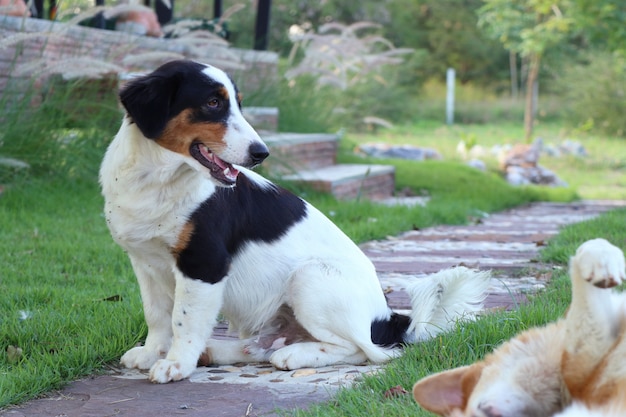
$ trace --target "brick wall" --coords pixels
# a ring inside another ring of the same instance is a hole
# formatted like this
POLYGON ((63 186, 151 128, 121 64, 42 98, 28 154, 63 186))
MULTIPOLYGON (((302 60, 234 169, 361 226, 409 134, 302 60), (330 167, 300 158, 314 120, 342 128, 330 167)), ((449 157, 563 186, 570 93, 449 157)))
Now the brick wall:
POLYGON ((42 66, 61 65, 68 59, 80 57, 109 62, 122 67, 128 72, 146 71, 176 56, 193 59, 215 65, 227 71, 235 79, 244 95, 262 93, 263 86, 267 84, 267 80, 276 75, 277 59, 276 53, 243 50, 221 46, 204 46, 200 48, 183 43, 179 40, 151 38, 113 31, 96 29, 47 21, 38 19, 12 17, 0 15, 0 44, 10 36, 20 33, 25 34, 25 39, 8 47, 0 48, 0 101, 10 108, 11 104, 21 100, 34 81, 37 87, 42 86, 47 80, 46 76, 39 76, 42 66), (147 65, 135 64, 128 64, 125 58, 153 52, 167 53, 168 57, 142 61, 147 65), (14 71, 16 67, 28 63, 33 64, 33 69, 23 76, 17 76, 14 71))

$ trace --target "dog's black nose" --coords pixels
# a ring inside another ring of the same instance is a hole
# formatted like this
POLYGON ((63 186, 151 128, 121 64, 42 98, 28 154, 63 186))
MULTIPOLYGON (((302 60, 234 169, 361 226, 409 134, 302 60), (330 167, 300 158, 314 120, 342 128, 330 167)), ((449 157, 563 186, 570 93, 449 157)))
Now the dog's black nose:
POLYGON ((260 142, 256 142, 251 144, 249 148, 249 154, 253 165, 257 165, 263 162, 269 155, 269 151, 267 147, 264 143, 260 142))

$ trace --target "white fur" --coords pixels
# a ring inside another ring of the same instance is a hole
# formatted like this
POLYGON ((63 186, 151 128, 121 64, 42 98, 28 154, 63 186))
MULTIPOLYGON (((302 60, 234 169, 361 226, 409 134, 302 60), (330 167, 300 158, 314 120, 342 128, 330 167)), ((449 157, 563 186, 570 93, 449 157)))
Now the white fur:
MULTIPOLYGON (((341 362, 358 363, 368 359, 374 362, 384 362, 399 354, 398 350, 378 346, 371 342, 370 326, 373 320, 388 318, 391 314, 372 264, 356 245, 319 211, 308 204, 305 218, 293 225, 283 237, 271 243, 247 242, 233 259, 227 276, 216 284, 191 279, 179 271, 171 251, 191 213, 215 192, 217 185, 195 159, 169 151, 143 136, 135 124, 125 118, 102 163, 100 179, 105 200, 105 214, 113 237, 128 253, 140 287, 148 331, 145 346, 132 348, 120 360, 125 367, 150 368, 150 380, 161 383, 185 378, 192 372, 201 353, 208 346, 214 363, 268 360, 281 369, 322 366, 341 362), (237 342, 208 340, 219 310, 244 337, 253 337, 264 330, 282 305, 289 305, 299 323, 315 340, 283 346, 278 342, 274 352, 248 349, 248 341, 237 342)), ((410 286, 414 309, 419 309, 422 302, 429 298, 429 312, 437 321, 429 330, 430 335, 448 328, 448 323, 477 310, 488 284, 488 276, 460 269, 453 279, 443 276, 433 278, 431 283, 410 286)), ((233 164, 242 164, 251 142, 260 139, 241 114, 237 105, 231 105, 232 110, 225 138, 228 147, 219 157, 233 164)), ((231 97, 235 96, 235 89, 223 72, 208 66, 204 73, 226 86, 231 97)), ((241 174, 264 187, 274 187, 270 182, 242 167, 241 174)), ((424 337, 420 329, 419 334, 409 338, 415 340, 424 337)))
POLYGON ((457 417, 505 417, 534 416, 583 417, 614 417, 626 415, 626 401, 623 396, 626 385, 626 341, 625 337, 626 295, 605 289, 623 282, 625 278, 625 264, 623 251, 603 239, 593 239, 582 244, 570 261, 570 275, 572 283, 572 302, 565 318, 541 328, 530 329, 504 344, 479 363, 429 376, 416 383, 413 390, 415 399, 427 409, 441 415, 457 417))
POLYGON ((430 276, 429 280, 418 280, 409 284, 407 290, 412 296, 411 302, 413 306, 420 305, 419 309, 414 309, 411 315, 411 325, 408 331, 415 337, 415 341, 427 339, 439 333, 450 330, 457 319, 473 320, 473 314, 484 298, 491 273, 486 271, 476 272, 464 267, 458 267, 451 269, 443 270, 430 276), (473 276, 471 280, 467 278, 473 276))

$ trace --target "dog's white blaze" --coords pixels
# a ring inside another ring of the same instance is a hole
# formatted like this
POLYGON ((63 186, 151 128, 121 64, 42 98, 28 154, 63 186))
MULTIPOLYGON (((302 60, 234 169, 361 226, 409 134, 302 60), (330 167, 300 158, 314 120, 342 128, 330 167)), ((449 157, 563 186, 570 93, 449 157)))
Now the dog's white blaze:
POLYGON ((219 153, 219 157, 229 162, 240 161, 244 163, 247 158, 250 145, 257 143, 264 143, 256 131, 243 116, 237 101, 237 96, 235 88, 230 78, 221 70, 212 66, 208 66, 202 71, 208 77, 222 84, 226 89, 228 93, 230 103, 230 115, 227 124, 227 129, 223 141, 226 146, 225 150, 219 153))

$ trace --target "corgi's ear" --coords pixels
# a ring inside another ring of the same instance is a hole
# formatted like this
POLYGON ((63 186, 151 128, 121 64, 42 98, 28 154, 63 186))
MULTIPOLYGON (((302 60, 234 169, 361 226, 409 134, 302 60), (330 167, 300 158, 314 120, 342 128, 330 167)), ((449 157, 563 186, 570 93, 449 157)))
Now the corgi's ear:
POLYGON ((428 376, 422 379, 415 384, 413 388, 413 394, 415 401, 427 410, 442 416, 448 416, 455 409, 464 410, 473 390, 480 378, 484 365, 481 363, 477 363, 470 366, 466 366, 428 376))

